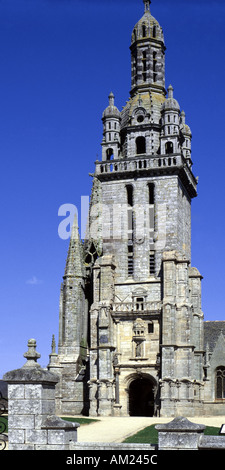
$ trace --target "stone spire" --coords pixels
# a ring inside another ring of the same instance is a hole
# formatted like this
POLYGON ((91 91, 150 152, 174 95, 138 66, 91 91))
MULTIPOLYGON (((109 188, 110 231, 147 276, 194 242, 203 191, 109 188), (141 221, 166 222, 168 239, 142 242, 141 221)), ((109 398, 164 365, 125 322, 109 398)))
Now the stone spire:
POLYGON ((74 219, 74 220, 72 228, 70 242, 69 247, 66 264, 64 277, 70 276, 79 277, 83 277, 83 263, 82 248, 80 240, 78 224, 77 217, 76 213, 74 219))
POLYGON ((136 24, 133 29, 131 39, 131 44, 130 48, 131 52, 131 83, 132 81, 131 97, 138 93, 149 92, 150 91, 158 93, 165 96, 166 92, 165 87, 165 47, 163 31, 157 20, 151 15, 150 8, 151 0, 143 0, 145 10, 144 14, 136 24))

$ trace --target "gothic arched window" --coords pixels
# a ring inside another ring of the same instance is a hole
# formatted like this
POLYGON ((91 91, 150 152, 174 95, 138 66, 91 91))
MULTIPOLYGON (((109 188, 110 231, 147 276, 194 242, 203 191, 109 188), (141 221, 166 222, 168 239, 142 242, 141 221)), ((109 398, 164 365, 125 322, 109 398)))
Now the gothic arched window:
POLYGON ((147 55, 146 51, 143 51, 142 66, 143 64, 143 81, 146 81, 147 77, 147 55))
POLYGON ((225 399, 225 366, 218 366, 216 370, 216 399, 225 399))
POLYGON ((146 37, 146 27, 144 23, 142 26, 142 36, 145 37, 146 37))

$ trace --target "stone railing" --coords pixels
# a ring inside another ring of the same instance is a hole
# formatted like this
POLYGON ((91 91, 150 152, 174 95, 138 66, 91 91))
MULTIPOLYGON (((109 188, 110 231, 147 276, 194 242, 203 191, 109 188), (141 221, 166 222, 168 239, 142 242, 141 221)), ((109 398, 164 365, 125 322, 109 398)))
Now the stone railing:
POLYGON ((141 157, 123 160, 113 160, 105 162, 96 162, 96 174, 118 173, 121 172, 132 172, 138 170, 154 169, 172 167, 178 167, 182 166, 183 160, 181 154, 171 154, 173 155, 157 156, 156 155, 152 156, 142 155, 141 157))
POLYGON ((160 301, 150 301, 152 302, 147 302, 139 303, 138 305, 135 303, 130 302, 114 303, 113 306, 113 313, 141 314, 150 313, 160 312, 162 307, 162 302, 160 301))
POLYGON ((194 176, 184 157, 180 154, 172 154, 168 155, 142 155, 126 159, 120 159, 108 161, 96 161, 95 164, 96 165, 95 174, 99 179, 103 178, 104 179, 115 177, 116 178, 118 174, 123 173, 130 175, 134 174, 138 172, 143 173, 147 171, 150 172, 165 172, 175 170, 180 173, 181 179, 188 185, 191 197, 195 197, 197 194, 197 180, 194 176))

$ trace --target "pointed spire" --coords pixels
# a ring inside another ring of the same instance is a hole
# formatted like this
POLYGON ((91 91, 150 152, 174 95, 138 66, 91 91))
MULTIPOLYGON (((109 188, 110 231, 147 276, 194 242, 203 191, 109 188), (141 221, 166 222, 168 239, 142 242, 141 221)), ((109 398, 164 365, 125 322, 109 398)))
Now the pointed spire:
POLYGON ((82 277, 83 275, 83 263, 82 248, 79 235, 79 230, 78 225, 77 216, 75 213, 74 221, 71 232, 71 236, 70 241, 68 253, 65 270, 65 276, 69 276, 82 277))
POLYGON ((71 242, 72 240, 74 241, 78 241, 80 237, 79 236, 79 230, 78 223, 77 214, 75 213, 74 219, 71 232, 71 242))
POLYGON ((150 12, 150 8, 151 0, 143 0, 145 7, 145 13, 148 12, 150 12))

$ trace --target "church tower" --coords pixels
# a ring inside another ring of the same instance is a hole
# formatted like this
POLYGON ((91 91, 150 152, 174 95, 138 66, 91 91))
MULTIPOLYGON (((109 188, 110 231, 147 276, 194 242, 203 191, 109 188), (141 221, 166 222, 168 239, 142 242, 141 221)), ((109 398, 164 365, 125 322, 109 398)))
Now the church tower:
MULTIPOLYGON (((64 312, 61 316, 60 352, 68 344, 68 356, 73 349, 77 362, 81 338, 87 331, 88 357, 83 385, 88 395, 89 415, 115 415, 175 416, 181 414, 195 414, 201 412, 203 400, 203 316, 201 308, 201 276, 197 269, 191 267, 191 200, 197 196, 197 180, 192 171, 191 144, 191 131, 185 121, 185 115, 176 99, 171 85, 165 90, 165 47, 163 31, 157 20, 151 15, 150 0, 144 0, 144 14, 132 30, 130 51, 131 55, 131 87, 129 99, 121 112, 116 107, 113 93, 108 94, 109 103, 102 116, 103 127, 102 160, 95 162, 87 239, 82 246, 83 254, 83 268, 80 262, 77 271, 79 278, 65 276, 64 291, 73 283, 77 293, 80 288, 79 303, 73 304, 66 300, 64 312), (85 324, 87 315, 89 328, 79 326, 85 324), (69 315, 71 319, 66 323, 63 319, 69 315), (75 317, 80 319, 75 326, 75 317), (80 300, 84 294, 83 305, 80 300)), ((78 410, 75 400, 70 412, 78 410)), ((79 260, 81 247, 75 252, 79 260)))

